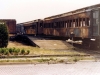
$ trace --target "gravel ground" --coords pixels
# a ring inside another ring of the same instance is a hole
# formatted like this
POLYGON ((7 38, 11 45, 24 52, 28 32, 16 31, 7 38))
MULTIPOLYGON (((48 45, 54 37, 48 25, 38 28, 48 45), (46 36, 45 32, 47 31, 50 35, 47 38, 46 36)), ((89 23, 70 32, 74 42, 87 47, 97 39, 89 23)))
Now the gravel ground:
POLYGON ((39 64, 33 65, 35 64, 20 65, 0 65, 0 75, 100 75, 100 62, 88 61, 82 61, 72 64, 48 64, 50 65, 46 64, 39 64))

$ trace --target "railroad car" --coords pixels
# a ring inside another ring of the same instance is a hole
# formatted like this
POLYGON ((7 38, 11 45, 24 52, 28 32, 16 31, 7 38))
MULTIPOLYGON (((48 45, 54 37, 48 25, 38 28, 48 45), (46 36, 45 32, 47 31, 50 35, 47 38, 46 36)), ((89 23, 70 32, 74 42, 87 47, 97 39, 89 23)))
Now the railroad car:
POLYGON ((100 4, 96 4, 98 5, 95 5, 79 9, 69 12, 57 15, 56 15, 49 17, 45 18, 43 22, 44 24, 43 33, 46 35, 58 36, 70 38, 73 40, 82 40, 82 44, 83 46, 87 45, 86 46, 93 49, 93 48, 97 49, 96 48, 100 49, 100 4))
POLYGON ((17 35, 21 35, 26 33, 25 32, 24 27, 22 23, 20 23, 16 25, 16 31, 17 35))
POLYGON ((0 23, 1 22, 7 23, 6 24, 8 28, 9 34, 9 36, 14 36, 16 33, 16 20, 14 19, 0 19, 0 23))
POLYGON ((46 35, 61 36, 67 37, 71 37, 73 34, 74 39, 78 40, 80 38, 84 39, 88 38, 90 39, 94 38, 96 39, 100 38, 100 4, 96 4, 98 5, 95 5, 87 7, 80 9, 65 13, 49 17, 45 18, 43 22, 44 24, 43 33, 46 35))
MULTIPOLYGON (((27 22, 24 22, 23 25, 25 30, 25 34, 30 35, 41 35, 41 34, 53 36, 60 37, 66 37, 67 39, 69 38, 73 38, 73 40, 82 40, 84 45, 84 43, 89 43, 86 45, 88 45, 92 44, 90 43, 97 45, 94 47, 96 47, 100 48, 100 4, 96 4, 98 5, 94 5, 79 9, 65 13, 52 16, 44 18, 43 20, 39 19, 27 22), (91 41, 95 41, 96 42, 91 42, 91 41)), ((90 45, 92 46, 93 46, 95 45, 90 45)))
POLYGON ((27 35, 39 35, 43 34, 43 20, 39 19, 35 20, 22 23, 22 24, 24 28, 26 36, 27 35))

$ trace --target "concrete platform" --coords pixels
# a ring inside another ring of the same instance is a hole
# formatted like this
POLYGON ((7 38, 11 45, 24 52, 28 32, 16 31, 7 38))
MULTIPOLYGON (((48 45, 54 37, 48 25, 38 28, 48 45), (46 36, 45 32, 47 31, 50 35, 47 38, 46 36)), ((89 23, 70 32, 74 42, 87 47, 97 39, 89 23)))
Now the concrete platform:
POLYGON ((70 48, 74 47, 65 41, 61 40, 53 40, 42 38, 40 38, 36 37, 38 38, 34 37, 27 37, 38 46, 41 48, 46 49, 72 49, 70 48))

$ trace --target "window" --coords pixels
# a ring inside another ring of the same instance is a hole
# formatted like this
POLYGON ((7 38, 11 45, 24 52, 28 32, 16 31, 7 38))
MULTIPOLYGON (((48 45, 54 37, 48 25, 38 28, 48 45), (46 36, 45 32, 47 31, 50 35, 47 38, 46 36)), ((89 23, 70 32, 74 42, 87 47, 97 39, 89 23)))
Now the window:
POLYGON ((55 22, 53 26, 55 29, 57 26, 55 22))
POLYGON ((76 22, 75 27, 78 27, 78 19, 76 19, 76 22))
POLYGON ((36 27, 36 25, 32 25, 32 29, 35 29, 36 27))
POLYGON ((62 28, 64 28, 64 20, 62 23, 62 28))
POLYGON ((69 22, 69 27, 71 27, 72 23, 71 19, 69 22))
POLYGON ((58 22, 58 28, 60 28, 60 22, 58 22))
POLYGON ((85 21, 86 26, 90 26, 90 22, 89 18, 86 18, 86 23, 85 21))
POLYGON ((82 22, 82 18, 80 18, 79 21, 79 27, 82 27, 83 23, 82 22))
POLYGON ((82 21, 80 21, 80 26, 78 27, 82 27, 82 21))
POLYGON ((68 26, 67 21, 66 23, 66 29, 68 26))
POLYGON ((44 24, 40 23, 40 27, 43 27, 43 25, 44 24))
POLYGON ((89 24, 88 24, 90 27, 90 20, 88 20, 89 24))
POLYGON ((55 24, 52 23, 52 29, 54 26, 53 25, 55 24))
POLYGON ((83 21, 83 26, 85 26, 85 21, 83 21))
POLYGON ((57 24, 57 28, 59 28, 59 22, 55 23, 57 24))
POLYGON ((44 23, 44 27, 45 29, 45 25, 44 23))
POLYGON ((67 24, 67 26, 68 28, 70 23, 68 19, 67 24))
POLYGON ((87 26, 85 25, 86 23, 85 22, 85 18, 83 18, 83 26, 87 26))
POLYGON ((52 24, 50 22, 49 27, 52 28, 52 24))
POLYGON ((73 22, 73 27, 75 27, 75 22, 73 22))

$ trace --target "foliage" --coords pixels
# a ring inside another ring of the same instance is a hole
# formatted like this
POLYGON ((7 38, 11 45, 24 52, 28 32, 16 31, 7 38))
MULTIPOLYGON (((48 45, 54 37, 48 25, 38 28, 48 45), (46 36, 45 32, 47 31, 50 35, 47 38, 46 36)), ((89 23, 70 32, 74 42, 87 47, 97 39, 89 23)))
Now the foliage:
POLYGON ((31 51, 27 50, 27 54, 31 53, 29 52, 31 51))
POLYGON ((8 49, 10 54, 12 54, 13 51, 12 48, 10 48, 8 49))
POLYGON ((23 48, 21 51, 21 54, 25 54, 25 50, 23 48))
POLYGON ((8 43, 8 37, 9 39, 8 34, 8 29, 6 23, 2 22, 0 22, 0 46, 1 48, 6 47, 7 47, 8 43))
POLYGON ((2 47, 0 50, 1 55, 2 54, 4 54, 4 49, 2 47))
POLYGON ((80 59, 75 57, 73 60, 75 62, 79 61, 80 59))
POLYGON ((5 55, 9 55, 9 51, 5 49, 4 54, 5 55))
POLYGON ((20 50, 18 47, 18 49, 14 48, 0 48, 0 55, 17 55, 21 54, 22 55, 27 54, 27 56, 30 52, 28 49, 26 53, 24 49, 20 50))

